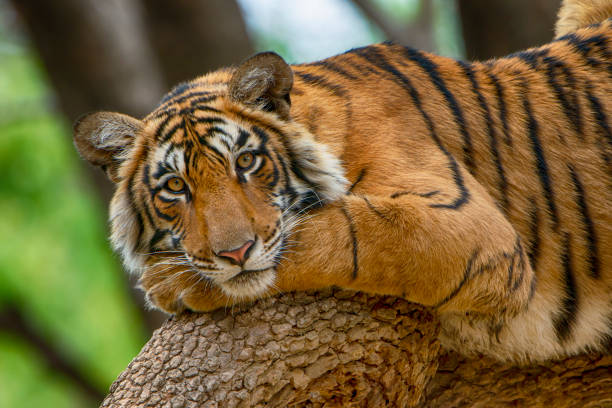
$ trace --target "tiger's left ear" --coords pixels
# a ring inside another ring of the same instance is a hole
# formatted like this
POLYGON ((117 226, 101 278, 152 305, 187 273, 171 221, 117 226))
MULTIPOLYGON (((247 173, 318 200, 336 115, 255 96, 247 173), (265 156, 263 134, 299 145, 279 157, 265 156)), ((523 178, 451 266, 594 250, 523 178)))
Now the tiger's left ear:
POLYGON ((293 73, 289 65, 278 54, 271 52, 263 52, 255 55, 242 63, 234 73, 229 84, 229 95, 232 100, 267 111, 276 113, 283 119, 289 119, 290 103, 290 93, 293 82, 293 73))
POLYGON ((92 164, 101 167, 110 179, 115 183, 119 181, 118 169, 124 157, 124 153, 131 148, 136 134, 142 129, 143 125, 141 121, 130 116, 114 112, 95 112, 97 113, 86 114, 76 121, 73 127, 73 138, 75 146, 81 156, 92 164))

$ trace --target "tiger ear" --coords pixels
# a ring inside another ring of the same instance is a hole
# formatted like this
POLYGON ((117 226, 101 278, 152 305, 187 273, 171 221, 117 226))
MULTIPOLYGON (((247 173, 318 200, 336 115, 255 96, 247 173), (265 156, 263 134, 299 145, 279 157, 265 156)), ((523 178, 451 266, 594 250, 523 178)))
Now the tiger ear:
POLYGON ((232 77, 229 84, 229 95, 232 100, 267 111, 275 112, 283 119, 289 119, 290 101, 290 93, 293 82, 293 73, 289 65, 277 54, 273 52, 262 52, 248 59, 237 68, 232 77))
POLYGON ((136 133, 142 129, 143 125, 141 121, 127 115, 113 112, 97 112, 84 115, 76 121, 73 127, 73 138, 75 146, 81 156, 92 164, 101 167, 113 182, 119 182, 118 169, 122 159, 122 153, 132 146, 136 133))

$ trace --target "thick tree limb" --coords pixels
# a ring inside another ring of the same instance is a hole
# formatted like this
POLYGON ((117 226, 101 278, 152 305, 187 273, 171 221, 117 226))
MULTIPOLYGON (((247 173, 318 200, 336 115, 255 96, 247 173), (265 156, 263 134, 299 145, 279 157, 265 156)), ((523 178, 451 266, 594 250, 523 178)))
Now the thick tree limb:
POLYGON ((254 306, 228 313, 221 311, 211 314, 190 314, 171 319, 158 331, 112 386, 109 395, 101 406, 110 407, 161 406, 243 407, 262 406, 281 407, 292 406, 309 407, 332 406, 354 407, 411 406, 416 404, 425 386, 436 370, 439 347, 437 340, 437 323, 428 311, 405 301, 340 291, 315 294, 288 294, 258 302, 254 306))
POLYGON ((401 300, 342 291, 329 291, 313 294, 288 294, 258 302, 252 306, 231 312, 219 311, 212 314, 188 314, 170 319, 153 337, 112 386, 103 407, 175 406, 232 407, 268 406, 273 407, 411 407, 468 407, 527 406, 581 407, 612 406, 612 356, 589 355, 538 365, 518 367, 485 358, 464 358, 455 353, 441 353, 437 340, 437 320, 426 308, 401 300))
POLYGON ((440 357, 438 371, 428 386, 420 407, 552 407, 556 408, 593 407, 612 407, 612 355, 583 355, 559 361, 522 367, 500 363, 488 358, 466 358, 454 353, 447 353, 440 357))

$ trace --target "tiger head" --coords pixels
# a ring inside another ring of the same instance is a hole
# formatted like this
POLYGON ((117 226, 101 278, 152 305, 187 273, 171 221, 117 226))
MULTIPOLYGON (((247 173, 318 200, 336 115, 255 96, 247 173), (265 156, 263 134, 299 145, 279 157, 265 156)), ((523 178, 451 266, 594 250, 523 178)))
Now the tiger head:
POLYGON ((335 199, 345 193, 347 182, 339 160, 290 116, 290 93, 293 82, 292 70, 281 57, 273 53, 262 53, 251 58, 237 68, 220 70, 176 87, 163 98, 159 106, 142 120, 118 113, 102 112, 85 115, 74 125, 74 142, 82 157, 102 168, 117 187, 110 206, 111 240, 114 249, 120 253, 127 269, 136 274, 173 270, 175 274, 187 273, 216 285, 226 294, 235 298, 251 298, 263 292, 274 283, 277 265, 287 245, 287 240, 301 214, 310 208, 335 199))

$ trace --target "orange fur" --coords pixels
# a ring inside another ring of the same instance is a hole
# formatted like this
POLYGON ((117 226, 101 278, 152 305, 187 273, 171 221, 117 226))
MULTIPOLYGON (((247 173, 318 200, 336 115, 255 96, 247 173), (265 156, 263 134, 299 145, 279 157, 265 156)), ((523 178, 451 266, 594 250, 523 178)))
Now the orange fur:
MULTIPOLYGON (((320 62, 288 67, 274 54, 259 55, 236 69, 216 71, 175 89, 133 132, 132 141, 112 164, 118 168, 119 181, 111 209, 114 246, 125 256, 128 267, 140 274, 140 282, 153 305, 171 313, 187 309, 207 310, 283 291, 335 286, 402 297, 437 309, 442 319, 444 343, 465 353, 479 351, 504 359, 533 360, 601 348, 612 333, 612 220, 609 212, 612 201, 612 82, 610 78, 612 23, 609 19, 543 46, 494 61, 464 63, 391 44, 381 44, 354 50, 320 62), (220 261, 218 252, 235 248, 255 236, 255 255, 241 268, 220 261), (259 167, 251 173, 238 169, 233 161, 247 148, 238 146, 241 136, 257 155, 259 167), (182 176, 190 190, 180 197, 163 190, 164 172, 182 176)), ((94 145, 104 148, 92 119, 85 119, 75 132, 78 140, 95 139, 94 145)), ((580 26, 594 21, 579 17, 580 26)))

